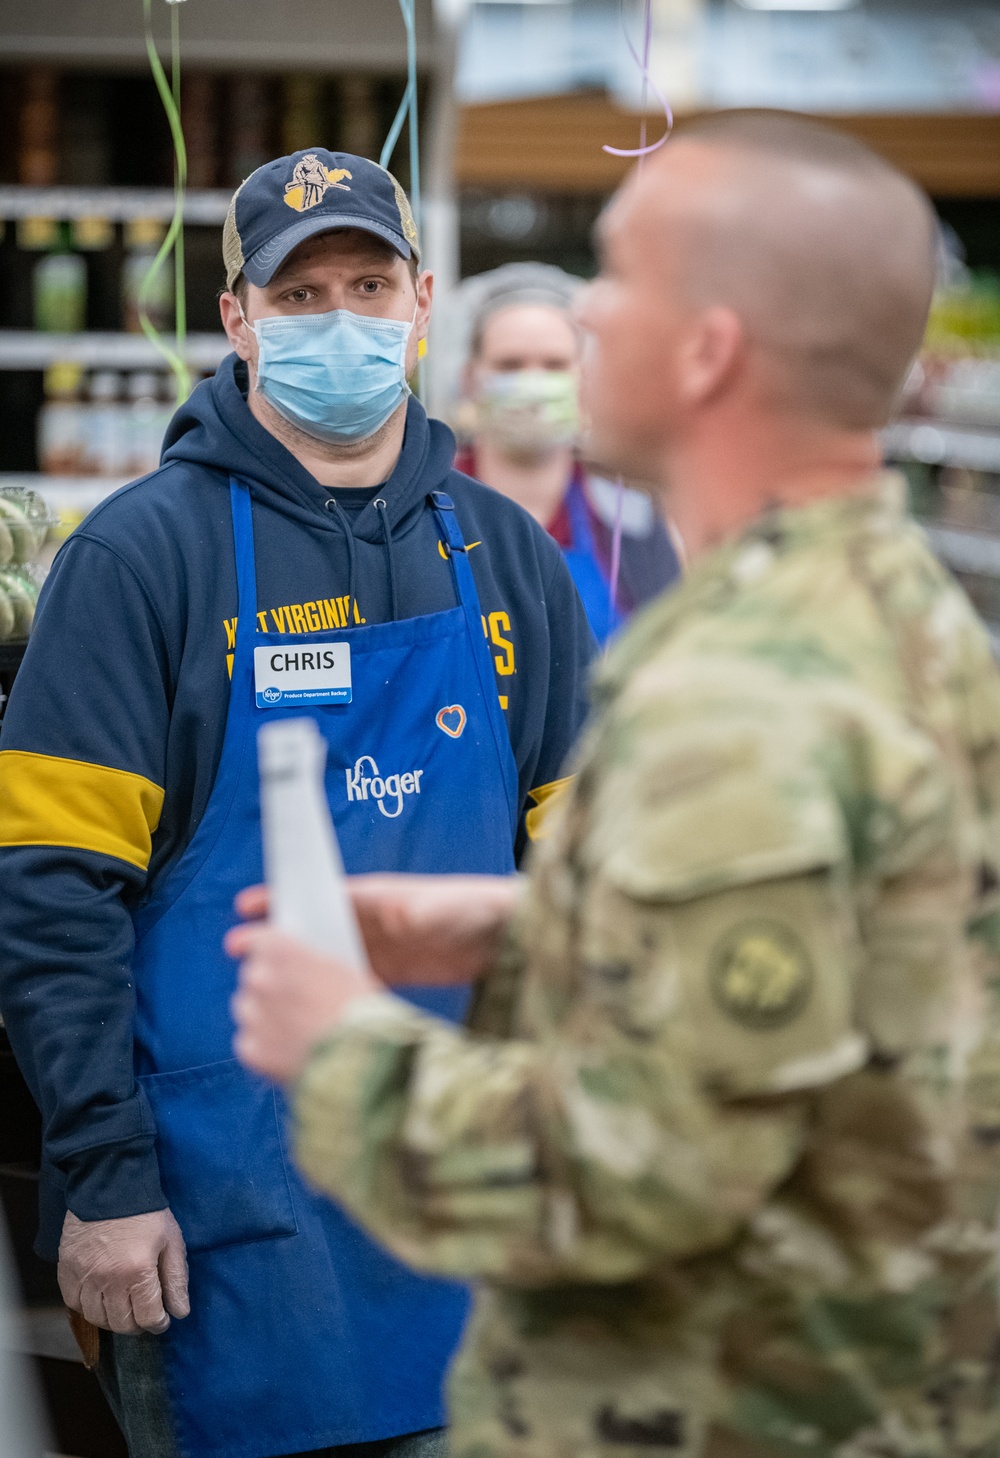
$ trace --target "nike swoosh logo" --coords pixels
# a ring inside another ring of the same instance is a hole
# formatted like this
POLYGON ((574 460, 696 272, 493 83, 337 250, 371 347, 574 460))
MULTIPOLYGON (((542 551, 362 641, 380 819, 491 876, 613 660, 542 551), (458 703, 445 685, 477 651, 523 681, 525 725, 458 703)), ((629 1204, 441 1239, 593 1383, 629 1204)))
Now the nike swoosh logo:
MULTIPOLYGON (((443 542, 439 540, 438 543, 438 550, 441 557, 445 560, 447 560, 447 554, 446 554, 443 542)), ((482 544, 481 540, 466 544, 466 551, 469 552, 474 548, 482 544)))

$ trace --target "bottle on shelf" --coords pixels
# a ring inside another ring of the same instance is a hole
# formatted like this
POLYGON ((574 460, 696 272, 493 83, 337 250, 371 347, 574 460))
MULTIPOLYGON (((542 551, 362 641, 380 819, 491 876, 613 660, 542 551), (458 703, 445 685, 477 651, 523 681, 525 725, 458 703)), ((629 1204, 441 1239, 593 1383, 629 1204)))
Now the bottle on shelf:
POLYGON ((369 76, 357 74, 343 76, 339 83, 340 98, 342 146, 344 151, 371 158, 377 158, 379 150, 379 116, 374 84, 369 76))
POLYGON ((307 147, 318 145, 323 136, 322 111, 322 82, 320 77, 305 72, 294 72, 284 78, 284 95, 281 122, 283 152, 290 154, 307 147))
POLYGON ((82 367, 78 363, 63 361, 52 364, 46 371, 44 379, 45 400, 39 415, 37 429, 37 450, 39 469, 46 475, 77 476, 85 473, 84 446, 84 408, 81 398, 83 375, 82 367))
POLYGON ((58 220, 47 216, 32 215, 17 220, 16 229, 16 241, 18 249, 30 252, 37 252, 50 250, 58 244, 60 230, 58 220))
POLYGON ((126 406, 122 399, 121 376, 115 371, 96 371, 90 379, 89 401, 85 408, 84 440, 84 474, 106 477, 117 477, 124 474, 126 442, 126 406))
POLYGON ((104 217, 95 215, 79 217, 73 220, 71 226, 72 245, 75 250, 83 252, 97 252, 107 250, 114 243, 114 228, 110 220, 104 217))
POLYGON ((87 271, 84 259, 69 249, 64 227, 56 230, 53 248, 35 264, 32 277, 34 324, 39 331, 63 333, 77 333, 85 327, 87 298, 87 271))
POLYGON ((229 180, 237 186, 258 167, 264 164, 274 154, 271 150, 271 114, 272 90, 263 76, 241 73, 232 78, 229 97, 230 135, 229 180))
POLYGON ((64 181, 80 186, 105 186, 111 182, 111 138, 110 93, 115 83, 105 76, 83 72, 68 72, 63 79, 61 88, 63 113, 72 124, 63 127, 60 142, 61 173, 64 181))
POLYGON ((188 173, 188 185, 192 188, 213 188, 218 182, 218 150, 217 141, 219 108, 216 94, 217 78, 203 71, 184 74, 181 83, 181 114, 187 151, 188 173))
MULTIPOLYGON (((139 295, 144 281, 153 263, 166 232, 165 224, 153 219, 133 219, 125 225, 125 242, 126 252, 122 275, 122 299, 125 330, 135 333, 141 332, 139 295)), ((174 277, 172 262, 168 259, 163 263, 146 300, 146 313, 157 330, 169 330, 173 321, 174 277)))
POLYGON ((17 173, 19 182, 24 185, 42 187, 52 186, 58 181, 59 157, 59 75, 52 67, 31 65, 22 72, 22 91, 18 125, 17 173))
POLYGON ((127 381, 128 410, 126 434, 126 447, 123 474, 130 477, 141 476, 158 469, 163 438, 171 414, 171 407, 164 403, 163 378, 152 372, 142 371, 131 374, 127 381))

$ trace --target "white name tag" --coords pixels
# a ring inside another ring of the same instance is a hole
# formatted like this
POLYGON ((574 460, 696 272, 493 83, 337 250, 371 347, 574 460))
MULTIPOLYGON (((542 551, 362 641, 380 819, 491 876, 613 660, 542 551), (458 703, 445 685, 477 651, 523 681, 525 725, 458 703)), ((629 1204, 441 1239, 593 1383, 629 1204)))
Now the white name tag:
POLYGON ((262 709, 299 704, 321 705, 350 703, 352 698, 350 643, 343 642, 299 647, 289 644, 271 647, 256 647, 254 652, 256 706, 262 709))

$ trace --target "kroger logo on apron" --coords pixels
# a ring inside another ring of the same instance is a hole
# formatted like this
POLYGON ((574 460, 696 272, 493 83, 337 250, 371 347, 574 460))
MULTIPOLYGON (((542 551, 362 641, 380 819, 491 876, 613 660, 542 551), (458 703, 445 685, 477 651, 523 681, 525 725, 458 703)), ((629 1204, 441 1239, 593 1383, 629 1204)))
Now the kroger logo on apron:
POLYGON ((352 769, 345 769, 348 802, 375 799, 382 815, 388 818, 396 818, 401 814, 405 796, 420 794, 423 770, 393 774, 383 777, 374 758, 368 755, 361 755, 352 769), (367 765, 368 773, 363 773, 367 765))

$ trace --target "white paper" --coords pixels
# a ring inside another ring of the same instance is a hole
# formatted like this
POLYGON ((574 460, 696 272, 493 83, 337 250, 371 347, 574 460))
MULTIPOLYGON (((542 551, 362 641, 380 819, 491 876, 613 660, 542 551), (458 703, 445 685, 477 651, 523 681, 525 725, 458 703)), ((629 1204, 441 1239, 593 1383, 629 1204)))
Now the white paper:
POLYGON ((271 922, 319 952, 332 955, 361 970, 370 966, 348 893, 343 864, 325 792, 324 779, 327 748, 314 720, 305 716, 266 724, 257 732, 265 874, 271 895, 271 922))

